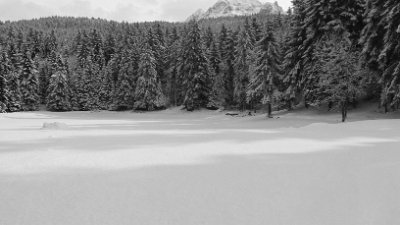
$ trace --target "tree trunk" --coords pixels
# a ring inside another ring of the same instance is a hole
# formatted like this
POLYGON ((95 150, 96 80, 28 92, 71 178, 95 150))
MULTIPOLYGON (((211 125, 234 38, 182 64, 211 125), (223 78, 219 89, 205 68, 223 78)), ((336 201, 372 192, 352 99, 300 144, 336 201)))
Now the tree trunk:
POLYGON ((352 102, 354 110, 355 109, 357 108, 358 103, 356 97, 353 97, 352 102))
POLYGON ((347 109, 348 111, 347 106, 348 104, 347 99, 346 101, 342 103, 342 122, 346 122, 347 116, 347 109))
POLYGON ((292 103, 293 100, 292 99, 288 100, 287 104, 288 110, 288 111, 292 111, 293 110, 292 103))
POLYGON ((269 101, 269 103, 267 103, 268 109, 268 118, 272 118, 272 105, 269 101))
POLYGON ((304 105, 307 110, 309 107, 309 105, 307 101, 307 99, 305 96, 304 101, 304 105))
POLYGON ((331 111, 333 107, 333 102, 331 101, 329 101, 328 106, 328 111, 331 111))

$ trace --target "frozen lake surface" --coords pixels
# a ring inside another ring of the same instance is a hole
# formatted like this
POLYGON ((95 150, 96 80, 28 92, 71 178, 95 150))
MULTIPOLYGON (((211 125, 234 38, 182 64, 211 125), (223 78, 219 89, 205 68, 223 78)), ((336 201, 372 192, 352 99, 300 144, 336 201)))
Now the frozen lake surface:
POLYGON ((53 113, 47 112, 0 114, 0 224, 9 225, 174 225, 342 225, 400 225, 400 119, 377 118, 360 113, 350 114, 351 122, 343 124, 336 122, 341 118, 336 114, 323 115, 301 112, 283 114, 268 121, 263 115, 251 117, 230 117, 222 113, 205 111, 190 113, 173 110, 152 113, 104 112, 93 113, 87 112, 53 113))

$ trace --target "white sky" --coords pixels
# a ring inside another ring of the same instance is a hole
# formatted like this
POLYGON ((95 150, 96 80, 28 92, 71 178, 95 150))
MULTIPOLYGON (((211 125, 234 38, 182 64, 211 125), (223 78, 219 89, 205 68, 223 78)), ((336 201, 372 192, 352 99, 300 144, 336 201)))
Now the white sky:
MULTIPOLYGON (((173 21, 183 21, 198 9, 201 8, 206 9, 214 4, 218 0, 0 0, 0 20, 12 20, 27 19, 57 15, 62 16, 73 16, 98 17, 112 20, 133 22, 140 21, 152 21, 156 20, 173 21)), ((291 4, 291 0, 277 0, 280 5, 286 10, 291 4)), ((267 3, 268 0, 260 0, 267 3)), ((275 0, 269 0, 271 2, 275 0)))

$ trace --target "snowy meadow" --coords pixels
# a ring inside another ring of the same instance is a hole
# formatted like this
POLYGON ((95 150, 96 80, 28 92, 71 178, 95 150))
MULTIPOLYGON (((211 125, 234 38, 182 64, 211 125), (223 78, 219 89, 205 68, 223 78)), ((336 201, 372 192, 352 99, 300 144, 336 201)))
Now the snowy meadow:
POLYGON ((400 173, 400 154, 398 150, 400 139, 400 121, 393 119, 365 120, 371 116, 364 113, 353 113, 352 122, 343 124, 338 122, 338 115, 320 115, 314 112, 284 113, 266 121, 264 114, 251 117, 232 117, 220 112, 203 111, 192 113, 171 109, 166 111, 149 113, 109 112, 80 112, 58 113, 43 112, 4 114, 0 115, 0 224, 23 224, 38 225, 71 224, 149 224, 153 225, 174 224, 328 224, 336 225, 398 224, 400 220, 400 173))

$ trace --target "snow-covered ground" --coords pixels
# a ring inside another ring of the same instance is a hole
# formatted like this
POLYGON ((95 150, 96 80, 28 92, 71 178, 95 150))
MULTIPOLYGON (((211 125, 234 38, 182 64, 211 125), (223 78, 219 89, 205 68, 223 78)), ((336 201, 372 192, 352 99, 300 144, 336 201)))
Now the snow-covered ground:
POLYGON ((397 115, 386 116, 375 113, 350 113, 350 123, 338 124, 339 115, 304 111, 278 114, 275 119, 266 119, 263 115, 243 118, 226 116, 222 113, 205 111, 190 113, 173 109, 155 113, 104 112, 95 113, 85 112, 55 113, 44 112, 5 114, 0 115, 0 225, 7 225, 226 225, 400 225, 400 120, 396 119, 397 115))

